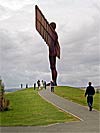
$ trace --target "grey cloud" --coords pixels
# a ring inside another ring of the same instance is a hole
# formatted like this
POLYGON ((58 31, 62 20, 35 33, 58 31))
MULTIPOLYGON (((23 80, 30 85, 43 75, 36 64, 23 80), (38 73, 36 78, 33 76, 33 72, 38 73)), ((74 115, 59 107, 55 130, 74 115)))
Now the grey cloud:
MULTIPOLYGON (((0 43, 1 46, 0 47, 1 66, 2 67, 1 76, 3 76, 5 79, 5 84, 6 82, 7 86, 10 86, 11 82, 10 83, 8 79, 10 79, 12 82, 12 86, 18 86, 20 83, 21 82, 25 84, 25 82, 31 84, 32 86, 33 81, 35 82, 40 76, 42 80, 47 74, 49 69, 47 63, 48 65, 47 52, 46 54, 47 49, 43 50, 41 49, 42 47, 41 43, 35 43, 35 40, 30 36, 32 35, 27 34, 27 32, 23 34, 24 33, 19 34, 18 33, 14 33, 14 36, 12 32, 10 32, 3 30, 0 35, 0 39, 2 43, 0 43), (44 54, 42 53, 45 52, 44 54), (41 75, 42 72, 42 77, 41 75), (22 37, 21 35, 22 34, 22 37), (19 36, 20 35, 20 38, 19 36)), ((43 46, 45 46, 44 43, 43 46)))
MULTIPOLYGON (((100 33, 99 29, 99 25, 100 19, 98 16, 98 12, 91 6, 93 10, 89 11, 86 16, 84 10, 87 10, 88 4, 82 7, 82 11, 77 17, 77 11, 80 11, 80 3, 76 2, 76 6, 70 1, 69 5, 65 4, 64 0, 62 5, 62 6, 57 4, 55 5, 55 1, 41 2, 38 1, 40 8, 43 9, 43 12, 49 21, 54 20, 58 22, 57 26, 59 27, 57 29, 59 37, 59 40, 61 44, 61 59, 57 61, 58 76, 58 80, 60 84, 65 84, 73 86, 83 86, 90 80, 94 82, 94 84, 98 85, 99 77, 99 33, 100 33), (81 21, 77 20, 80 19, 80 14, 83 17, 81 21), (53 4, 52 10, 50 9, 53 4), (70 8, 71 5, 74 8, 70 8), (74 10, 75 14, 72 14, 74 10), (76 19, 75 17, 76 14, 76 19)), ((18 87, 22 83, 24 84, 29 83, 31 86, 37 79, 43 79, 49 81, 51 80, 51 75, 49 66, 48 53, 48 47, 40 36, 37 32, 35 28, 35 23, 34 8, 31 4, 32 1, 29 2, 25 0, 23 4, 23 1, 20 6, 13 11, 8 13, 9 18, 4 19, 0 20, 0 53, 2 64, 2 70, 0 73, 3 78, 5 83, 7 87, 18 87)), ((5 12, 4 17, 5 17, 6 12, 3 6, 2 12, 5 12)), ((61 3, 62 1, 56 1, 61 3)))

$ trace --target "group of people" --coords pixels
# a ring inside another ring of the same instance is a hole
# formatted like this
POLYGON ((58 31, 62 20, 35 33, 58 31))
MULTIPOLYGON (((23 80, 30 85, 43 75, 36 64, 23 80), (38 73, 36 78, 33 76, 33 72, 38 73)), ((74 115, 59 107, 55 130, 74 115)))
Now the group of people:
MULTIPOLYGON (((27 83, 25 87, 28 88, 29 86, 27 83)), ((23 88, 23 84, 19 85, 22 87, 20 88, 23 88)))
POLYGON ((41 80, 43 81, 38 80, 35 84, 34 82, 34 91, 36 88, 36 83, 38 87, 39 90, 41 87, 42 87, 46 89, 46 81, 41 80))
MULTIPOLYGON (((34 90, 35 90, 37 85, 38 89, 45 88, 45 90, 47 86, 46 81, 41 80, 43 81, 37 80, 36 84, 35 82, 34 85, 34 90)), ((50 85, 49 83, 51 90, 51 92, 54 92, 55 82, 54 81, 50 81, 50 85)))

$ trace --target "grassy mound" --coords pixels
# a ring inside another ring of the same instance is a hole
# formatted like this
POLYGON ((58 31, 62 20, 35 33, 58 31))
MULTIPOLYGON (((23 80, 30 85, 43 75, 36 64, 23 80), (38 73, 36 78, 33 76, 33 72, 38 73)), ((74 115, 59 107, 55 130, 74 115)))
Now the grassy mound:
POLYGON ((33 88, 28 88, 23 90, 10 93, 6 94, 6 98, 10 100, 10 111, 0 112, 0 126, 23 126, 28 125, 26 126, 46 125, 50 124, 63 122, 76 121, 76 118, 64 112, 63 112, 49 103, 45 101, 38 95, 38 91, 37 90, 33 90, 33 88))
MULTIPOLYGON (((72 100, 72 101, 80 104, 83 105, 87 106, 86 99, 84 96, 85 91, 81 89, 77 88, 70 87, 66 86, 62 86, 60 87, 61 86, 55 88, 55 93, 60 96, 67 99, 72 100)), ((96 93, 94 96, 94 100, 93 107, 94 108, 100 111, 100 93, 96 93)))

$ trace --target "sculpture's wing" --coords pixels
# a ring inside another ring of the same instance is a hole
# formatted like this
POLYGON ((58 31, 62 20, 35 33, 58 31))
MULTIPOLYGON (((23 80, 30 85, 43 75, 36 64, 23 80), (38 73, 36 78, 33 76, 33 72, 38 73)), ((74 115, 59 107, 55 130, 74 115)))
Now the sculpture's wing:
POLYGON ((40 34, 44 40, 47 44, 49 47, 51 43, 51 42, 56 40, 56 36, 55 32, 51 27, 46 19, 36 4, 35 8, 36 22, 36 28, 37 30, 40 34))
MULTIPOLYGON (((44 40, 48 46, 50 46, 54 40, 54 42, 55 42, 57 38, 57 35, 50 25, 46 18, 44 16, 38 6, 36 4, 35 9, 35 15, 36 17, 35 22, 36 20, 35 25, 37 30, 44 40)), ((57 44, 57 57, 60 58, 60 47, 58 41, 56 42, 57 44)))

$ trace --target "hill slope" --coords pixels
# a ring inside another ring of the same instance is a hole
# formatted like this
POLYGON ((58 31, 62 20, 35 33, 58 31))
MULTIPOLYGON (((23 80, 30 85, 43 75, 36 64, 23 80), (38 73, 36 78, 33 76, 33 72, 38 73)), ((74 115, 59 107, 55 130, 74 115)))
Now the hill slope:
POLYGON ((54 123, 66 122, 70 121, 74 121, 77 119, 72 116, 64 112, 63 112, 49 103, 45 101, 38 95, 38 91, 37 90, 33 90, 33 88, 30 88, 26 89, 10 93, 6 94, 6 98, 10 100, 10 110, 5 112, 0 112, 0 126, 20 126, 24 125, 22 126, 28 125, 26 126, 34 125, 32 126, 39 125, 46 125, 54 123))

